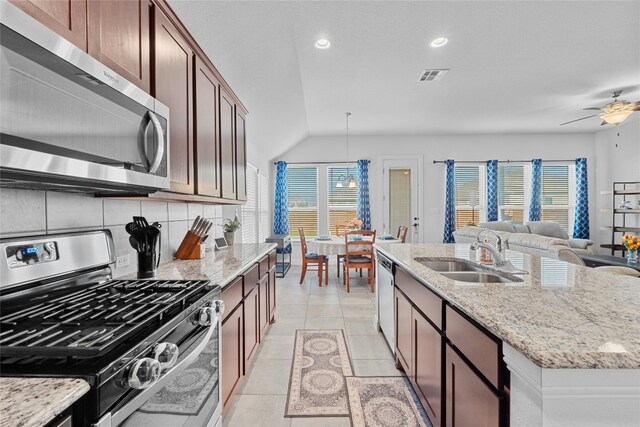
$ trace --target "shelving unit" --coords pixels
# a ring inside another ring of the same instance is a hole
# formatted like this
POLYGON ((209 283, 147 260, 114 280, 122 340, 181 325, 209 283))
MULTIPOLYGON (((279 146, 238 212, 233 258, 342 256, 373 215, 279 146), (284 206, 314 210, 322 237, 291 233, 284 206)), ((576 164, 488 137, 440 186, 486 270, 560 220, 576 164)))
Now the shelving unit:
POLYGON ((602 244, 600 247, 611 250, 611 255, 616 255, 616 252, 621 252, 624 257, 626 250, 623 245, 619 243, 623 233, 631 233, 640 234, 640 224, 636 221, 636 226, 631 226, 627 225, 627 219, 629 215, 640 215, 640 208, 624 209, 619 208, 620 204, 627 199, 628 196, 640 196, 640 181, 634 181, 630 182, 613 182, 612 191, 602 192, 612 195, 612 207, 610 211, 612 214, 612 226, 605 227, 611 230, 611 244, 602 244))

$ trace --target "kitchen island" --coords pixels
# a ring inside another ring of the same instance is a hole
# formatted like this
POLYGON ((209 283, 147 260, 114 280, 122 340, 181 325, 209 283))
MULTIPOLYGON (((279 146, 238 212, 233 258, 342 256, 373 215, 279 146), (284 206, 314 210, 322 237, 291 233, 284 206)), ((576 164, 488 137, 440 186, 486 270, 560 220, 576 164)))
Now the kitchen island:
MULTIPOLYGON (((640 280, 611 274, 554 260, 508 251, 507 256, 515 266, 528 272, 514 281, 505 283, 476 283, 453 280, 426 266, 422 261, 427 259, 475 261, 468 245, 423 244, 391 245, 380 243, 375 248, 396 264, 396 294, 405 276, 420 284, 423 292, 442 302, 441 310, 427 323, 442 335, 444 349, 438 355, 443 361, 442 378, 447 378, 447 355, 459 355, 473 367, 473 371, 483 373, 482 366, 489 357, 480 344, 494 341, 506 373, 496 371, 494 385, 490 384, 493 374, 479 375, 499 400, 509 402, 501 404, 512 426, 640 426, 640 280), (459 344, 455 344, 452 337, 461 319, 491 338, 469 347, 472 354, 462 354, 460 350, 475 339, 472 335, 458 334, 459 344)), ((443 388, 440 396, 445 403, 436 402, 435 409, 448 415, 455 410, 450 407, 454 395, 443 388)), ((405 368, 420 382, 419 374, 411 370, 421 359, 419 353, 414 361, 404 360, 405 368)), ((421 307, 412 300, 413 310, 423 315, 436 305, 421 307)), ((396 298, 396 321, 402 321, 402 307, 396 298)), ((403 345, 402 325, 395 325, 398 331, 397 346, 403 345)), ((404 293, 401 288, 400 295, 411 300, 413 287, 404 293)), ((433 393, 434 377, 426 379, 433 393)), ((414 335, 422 331, 413 320, 414 335)), ((415 355, 420 343, 414 342, 411 350, 415 355)))

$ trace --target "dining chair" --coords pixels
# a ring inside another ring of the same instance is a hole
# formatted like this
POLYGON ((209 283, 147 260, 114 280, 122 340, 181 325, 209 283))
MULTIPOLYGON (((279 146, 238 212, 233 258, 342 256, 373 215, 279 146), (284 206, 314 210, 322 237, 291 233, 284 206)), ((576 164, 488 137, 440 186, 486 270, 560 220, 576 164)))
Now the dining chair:
POLYGON ((347 292, 350 292, 350 278, 349 269, 362 269, 366 268, 368 271, 368 283, 371 287, 371 291, 374 292, 374 285, 375 273, 373 245, 375 241, 376 231, 364 230, 356 230, 345 233, 346 254, 343 263, 343 271, 344 275, 343 282, 347 287, 347 292), (357 236, 361 236, 363 240, 352 240, 357 236))
POLYGON ((406 237, 408 229, 408 227, 406 226, 399 226, 398 229, 396 238, 402 241, 401 242, 401 243, 405 243, 406 241, 406 237))
POLYGON ((313 266, 313 268, 309 268, 310 271, 318 271, 319 285, 321 288, 323 277, 323 271, 325 271, 325 284, 328 285, 329 259, 328 257, 314 253, 308 253, 307 248, 306 239, 303 228, 298 228, 302 252, 302 268, 300 282, 301 285, 303 282, 309 265, 313 266))
MULTIPOLYGON (((335 235, 339 237, 343 236, 349 231, 349 227, 347 225, 343 224, 336 224, 335 229, 335 235)), ((345 255, 338 254, 336 255, 337 271, 337 275, 338 279, 340 277, 341 263, 344 259, 345 255)))

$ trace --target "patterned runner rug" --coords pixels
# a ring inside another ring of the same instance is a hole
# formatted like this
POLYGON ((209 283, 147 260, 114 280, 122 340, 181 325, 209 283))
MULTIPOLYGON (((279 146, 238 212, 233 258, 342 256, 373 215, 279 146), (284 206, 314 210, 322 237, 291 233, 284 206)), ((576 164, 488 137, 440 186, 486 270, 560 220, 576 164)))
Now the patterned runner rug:
POLYGON ((418 401, 407 380, 402 377, 346 377, 351 413, 352 427, 389 427, 393 426, 402 427, 432 427, 424 410, 418 401))
POLYGON ((345 377, 353 375, 353 371, 344 335, 342 330, 297 330, 296 335, 285 417, 306 416, 349 416, 349 401, 345 377))

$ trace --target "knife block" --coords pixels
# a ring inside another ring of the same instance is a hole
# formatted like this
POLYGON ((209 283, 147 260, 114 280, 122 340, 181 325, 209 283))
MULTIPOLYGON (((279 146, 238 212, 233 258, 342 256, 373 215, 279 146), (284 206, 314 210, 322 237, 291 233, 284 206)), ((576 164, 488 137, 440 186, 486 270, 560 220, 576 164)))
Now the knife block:
POLYGON ((204 258, 205 254, 205 247, 204 243, 201 243, 202 237, 197 235, 191 231, 188 231, 175 254, 176 259, 186 260, 193 259, 200 259, 204 258))

